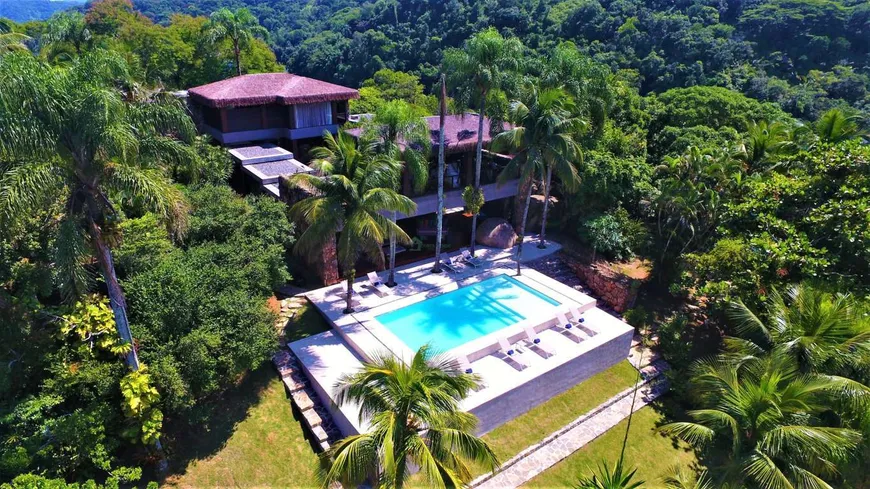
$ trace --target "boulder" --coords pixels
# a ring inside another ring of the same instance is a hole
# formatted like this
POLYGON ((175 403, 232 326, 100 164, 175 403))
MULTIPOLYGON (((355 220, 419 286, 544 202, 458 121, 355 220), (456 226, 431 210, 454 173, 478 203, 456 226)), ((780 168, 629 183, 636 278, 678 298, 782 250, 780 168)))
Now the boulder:
POLYGON ((518 237, 510 223, 502 218, 497 218, 493 217, 485 220, 478 226, 475 237, 477 243, 485 246, 505 249, 513 247, 518 237))

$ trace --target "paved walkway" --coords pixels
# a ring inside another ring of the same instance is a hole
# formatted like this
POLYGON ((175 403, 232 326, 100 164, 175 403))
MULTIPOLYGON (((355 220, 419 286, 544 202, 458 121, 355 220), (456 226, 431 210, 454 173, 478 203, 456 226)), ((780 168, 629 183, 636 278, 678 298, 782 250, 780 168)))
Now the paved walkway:
MULTIPOLYGON (((631 410, 633 386, 620 393, 546 438, 541 442, 528 448, 502 465, 498 472, 486 474, 473 481, 469 487, 477 489, 495 489, 516 488, 553 466, 615 426, 629 415, 631 410)), ((660 370, 666 366, 653 364, 643 369, 647 381, 640 387, 634 408, 635 412, 650 403, 664 393, 667 388, 666 382, 658 377, 660 370)))

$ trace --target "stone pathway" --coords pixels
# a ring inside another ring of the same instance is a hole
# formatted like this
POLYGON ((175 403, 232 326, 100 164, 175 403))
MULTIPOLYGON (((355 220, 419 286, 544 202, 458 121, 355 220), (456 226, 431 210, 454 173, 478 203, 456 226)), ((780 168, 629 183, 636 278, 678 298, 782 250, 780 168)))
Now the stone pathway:
MULTIPOLYGON (((498 472, 486 474, 473 481, 468 487, 479 489, 501 489, 518 487, 567 457, 610 429, 627 417, 631 411, 633 388, 629 388, 549 436, 541 442, 528 448, 502 465, 498 472)), ((657 398, 667 390, 667 382, 663 379, 658 379, 658 374, 667 366, 652 364, 644 368, 644 377, 652 377, 640 386, 634 408, 635 412, 657 398)))

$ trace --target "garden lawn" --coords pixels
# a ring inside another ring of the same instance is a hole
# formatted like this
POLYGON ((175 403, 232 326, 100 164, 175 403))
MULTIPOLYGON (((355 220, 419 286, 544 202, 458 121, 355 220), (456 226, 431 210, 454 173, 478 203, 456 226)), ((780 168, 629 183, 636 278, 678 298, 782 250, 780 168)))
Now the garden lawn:
MULTIPOLYGON (((664 421, 664 415, 658 410, 661 405, 657 403, 638 410, 633 418, 630 434, 626 450, 626 465, 638 468, 634 481, 641 480, 646 481, 645 488, 664 488, 662 480, 675 465, 694 467, 697 461, 695 454, 689 446, 682 442, 675 442, 672 438, 663 436, 656 431, 656 427, 664 421)), ((615 427, 527 483, 524 488, 550 488, 575 487, 580 476, 589 474, 605 459, 612 468, 618 460, 627 423, 626 419, 615 427)))
MULTIPOLYGON (((186 467, 180 468, 164 482, 168 486, 184 488, 221 487, 290 487, 298 488, 317 487, 316 473, 319 460, 304 432, 300 417, 294 411, 283 386, 271 364, 267 364, 252 373, 235 389, 219 401, 227 408, 211 422, 213 428, 204 434, 179 435, 174 462, 187 460, 186 467)), ((289 342, 327 330, 327 326, 314 308, 307 305, 298 311, 295 317, 286 325, 286 335, 289 342)))
POLYGON ((620 392, 633 386, 636 380, 637 372, 628 361, 623 361, 607 370, 601 372, 520 416, 500 426, 483 437, 491 446, 501 461, 506 461, 531 445, 539 442, 549 435, 620 392))

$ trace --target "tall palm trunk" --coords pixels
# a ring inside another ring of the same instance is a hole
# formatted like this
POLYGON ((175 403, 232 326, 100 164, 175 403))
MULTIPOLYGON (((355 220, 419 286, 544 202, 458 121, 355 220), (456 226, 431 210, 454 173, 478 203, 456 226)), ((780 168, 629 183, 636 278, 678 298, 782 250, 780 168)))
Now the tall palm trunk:
POLYGON ((343 313, 348 314, 355 312, 352 306, 353 294, 353 285, 355 273, 355 270, 349 268, 346 272, 345 280, 346 278, 346 307, 343 313))
POLYGON ((237 71, 238 76, 242 76, 242 72, 240 62, 240 49, 238 41, 233 40, 234 48, 234 53, 237 71))
POLYGON ((546 249, 546 238, 545 240, 547 218, 552 177, 552 167, 548 165, 545 184, 545 191, 542 215, 542 221, 541 232, 539 238, 538 248, 542 249, 546 249))
POLYGON ((532 185, 529 185, 526 193, 523 214, 520 227, 518 231, 518 237, 519 241, 518 245, 516 261, 517 269, 517 275, 521 276, 521 263, 524 239, 524 235, 530 204, 532 189, 532 185))
MULTIPOLYGON (((476 154, 474 180, 474 186, 475 192, 479 191, 481 174, 484 119, 486 104, 486 96, 487 90, 481 91, 481 99, 479 112, 478 139, 476 149, 476 154)), ((471 256, 475 256, 476 233, 479 211, 472 216, 472 227, 470 249, 471 256)))
POLYGON ((437 195, 436 228, 435 261, 432 271, 434 273, 441 273, 441 257, 443 222, 444 194, 445 154, 445 140, 444 133, 445 129, 446 107, 446 81, 445 76, 442 72, 441 79, 441 93, 439 135, 439 147, 437 175, 438 190, 437 195))
MULTIPOLYGON (((395 278, 395 266, 396 244, 396 236, 394 231, 390 231, 390 235, 389 262, 389 277, 385 285, 392 287, 396 285, 395 278)), ((397 212, 393 211, 391 220, 395 224, 397 220, 397 212)))
MULTIPOLYGON (((103 277, 106 284, 117 331, 122 340, 130 344, 130 350, 125 356, 125 362, 132 371, 137 371, 141 368, 128 320, 126 300, 120 287, 114 267, 111 251, 102 238, 101 231, 93 219, 89 219, 89 230, 103 277)), ((159 437, 155 441, 155 449, 159 458, 157 468, 159 473, 167 473, 169 465, 159 437)))
POLYGON ((101 237, 101 231, 93 219, 89 219, 89 231, 103 277, 106 284, 117 331, 122 340, 131 346, 130 352, 125 355, 125 361, 130 370, 137 371, 141 368, 127 317, 127 307, 124 295, 118 282, 114 268, 112 255, 110 250, 101 237))

